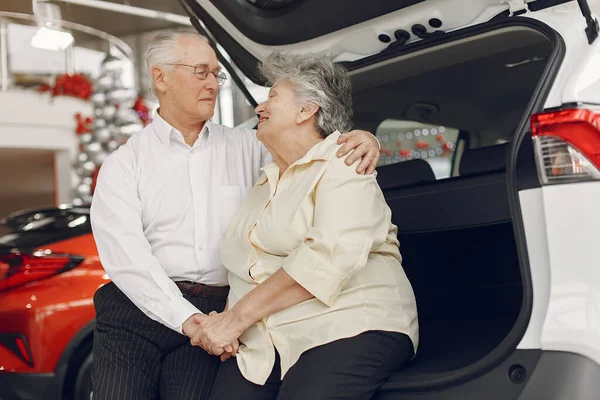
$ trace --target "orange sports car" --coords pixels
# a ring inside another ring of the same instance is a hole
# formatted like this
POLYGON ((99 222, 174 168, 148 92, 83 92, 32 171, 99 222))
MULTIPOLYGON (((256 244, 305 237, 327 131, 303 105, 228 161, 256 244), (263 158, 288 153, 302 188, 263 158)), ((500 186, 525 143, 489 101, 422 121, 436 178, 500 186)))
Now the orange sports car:
POLYGON ((91 231, 89 216, 89 207, 63 207, 31 210, 12 214, 2 221, 1 229, 8 232, 0 237, 0 399, 90 399, 91 389, 92 337, 95 320, 93 296, 97 289, 109 281, 101 265, 91 231))

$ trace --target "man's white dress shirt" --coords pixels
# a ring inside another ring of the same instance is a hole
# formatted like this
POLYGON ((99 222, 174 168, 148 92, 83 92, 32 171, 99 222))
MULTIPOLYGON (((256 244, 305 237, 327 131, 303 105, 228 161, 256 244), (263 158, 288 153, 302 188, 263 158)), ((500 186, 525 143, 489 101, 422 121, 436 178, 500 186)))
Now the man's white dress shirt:
POLYGON ((220 262, 219 242, 230 220, 238 209, 243 198, 259 177, 261 167, 271 162, 270 155, 258 140, 254 130, 227 128, 207 121, 193 147, 186 144, 182 135, 156 113, 154 120, 106 159, 100 170, 91 208, 91 219, 94 236, 103 266, 111 280, 148 316, 179 332, 185 319, 200 311, 184 298, 174 281, 185 280, 216 286, 228 285, 227 272, 220 262))

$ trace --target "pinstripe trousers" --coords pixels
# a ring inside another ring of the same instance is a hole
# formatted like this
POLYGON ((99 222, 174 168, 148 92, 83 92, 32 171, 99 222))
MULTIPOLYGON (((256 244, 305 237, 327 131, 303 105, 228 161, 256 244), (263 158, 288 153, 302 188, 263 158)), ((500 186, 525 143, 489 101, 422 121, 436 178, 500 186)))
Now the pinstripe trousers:
MULTIPOLYGON (((93 343, 93 357, 94 361, 92 374, 93 400, 161 399, 165 400, 186 399, 207 400, 220 363, 218 357, 212 356, 200 348, 191 345, 187 336, 178 333, 151 319, 135 306, 113 283, 109 283, 98 290, 93 297, 97 315, 93 343)), ((204 313, 215 311, 221 312, 225 306, 225 301, 204 297, 184 296, 193 304, 204 313)))

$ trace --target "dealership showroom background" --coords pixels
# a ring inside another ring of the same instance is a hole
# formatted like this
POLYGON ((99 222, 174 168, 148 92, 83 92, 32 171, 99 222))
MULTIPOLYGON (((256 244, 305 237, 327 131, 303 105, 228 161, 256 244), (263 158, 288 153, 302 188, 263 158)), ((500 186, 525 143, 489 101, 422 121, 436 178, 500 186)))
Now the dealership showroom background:
MULTIPOLYGON (((160 32, 175 30, 194 31, 177 1, 161 1, 113 2, 116 6, 126 3, 133 7, 111 9, 108 1, 106 9, 93 8, 73 2, 38 3, 37 12, 48 19, 70 21, 55 25, 64 26, 65 35, 56 38, 37 33, 43 25, 33 11, 31 1, 3 0, 0 6, 0 19, 2 23, 1 132, 0 181, 5 189, 0 195, 0 214, 4 217, 13 212, 30 208, 89 202, 93 177, 103 158, 118 146, 128 133, 140 129, 152 116, 158 105, 150 90, 149 79, 144 67, 143 54, 150 38, 160 32), (118 137, 114 130, 100 141, 95 140, 93 123, 85 123, 90 118, 97 121, 106 117, 120 126, 128 125, 126 131, 118 137), (63 76, 76 76, 67 90, 52 90, 63 76), (100 102, 98 93, 108 94, 116 91, 115 104, 100 102), (114 118, 116 104, 134 110, 114 118), (118 80, 100 79, 107 74, 107 68, 118 73, 118 80), (142 16, 153 10, 158 12, 156 17, 142 16), (88 141, 103 145, 93 145, 90 153, 88 141), (178 22, 167 21, 167 14, 178 22), (83 125, 78 124, 77 116, 81 117, 83 125)), ((213 120, 232 127, 255 115, 232 81, 228 80, 220 90, 219 102, 213 120)), ((252 83, 250 89, 258 99, 266 97, 266 90, 252 83)))

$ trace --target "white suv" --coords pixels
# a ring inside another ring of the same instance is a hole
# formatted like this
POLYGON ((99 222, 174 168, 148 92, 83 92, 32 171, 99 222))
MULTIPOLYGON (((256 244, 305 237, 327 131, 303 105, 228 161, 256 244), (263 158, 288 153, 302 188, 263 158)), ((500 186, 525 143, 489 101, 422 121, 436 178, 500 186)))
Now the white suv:
POLYGON ((296 52, 329 52, 348 68, 353 79, 355 126, 378 134, 383 146, 378 177, 398 227, 404 266, 416 292, 422 339, 417 358, 383 385, 376 399, 517 399, 572 400, 600 398, 600 48, 596 15, 600 12, 600 1, 525 0, 181 0, 201 31, 205 29, 226 50, 234 64, 250 79, 260 84, 257 63, 276 48, 296 52))

